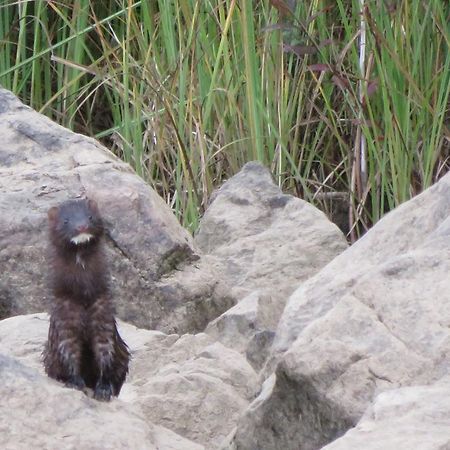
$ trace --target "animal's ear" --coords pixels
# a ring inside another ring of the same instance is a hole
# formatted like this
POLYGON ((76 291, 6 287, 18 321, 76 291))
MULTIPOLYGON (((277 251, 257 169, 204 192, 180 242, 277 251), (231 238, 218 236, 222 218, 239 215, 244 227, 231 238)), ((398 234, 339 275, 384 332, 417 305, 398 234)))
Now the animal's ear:
POLYGON ((96 201, 91 199, 87 199, 88 206, 90 209, 92 211, 98 214, 99 211, 97 202, 96 201))
POLYGON ((54 223, 57 221, 58 213, 58 207, 54 206, 49 209, 47 215, 48 213, 48 219, 50 223, 54 223))

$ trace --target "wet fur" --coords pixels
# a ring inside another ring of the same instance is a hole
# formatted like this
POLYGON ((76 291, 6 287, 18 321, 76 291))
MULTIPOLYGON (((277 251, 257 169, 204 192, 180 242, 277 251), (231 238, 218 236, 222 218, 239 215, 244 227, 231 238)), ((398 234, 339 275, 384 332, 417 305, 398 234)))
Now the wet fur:
POLYGON ((47 375, 78 389, 90 388, 94 390, 94 397, 100 400, 109 400, 112 395, 118 396, 126 377, 130 355, 128 349, 118 332, 114 316, 114 309, 110 297, 102 247, 103 224, 96 203, 90 200, 73 200, 52 208, 48 211, 50 238, 50 274, 53 299, 50 315, 50 323, 48 339, 44 352, 44 364, 47 375), (77 240, 76 237, 83 233, 92 235, 90 239, 77 240))

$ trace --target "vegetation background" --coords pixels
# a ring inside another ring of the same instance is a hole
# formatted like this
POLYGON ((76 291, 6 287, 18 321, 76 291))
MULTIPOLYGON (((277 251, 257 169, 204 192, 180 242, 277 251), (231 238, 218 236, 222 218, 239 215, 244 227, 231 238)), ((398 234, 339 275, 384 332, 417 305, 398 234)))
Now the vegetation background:
POLYGON ((431 185, 449 169, 450 133, 450 2, 446 0, 274 0, 270 1, 230 0, 0 0, 0 84, 14 92, 26 103, 57 122, 76 131, 97 137, 128 163, 163 196, 185 226, 194 231, 212 191, 249 160, 259 160, 268 166, 281 188, 316 204, 331 216, 354 241, 388 211, 431 185))

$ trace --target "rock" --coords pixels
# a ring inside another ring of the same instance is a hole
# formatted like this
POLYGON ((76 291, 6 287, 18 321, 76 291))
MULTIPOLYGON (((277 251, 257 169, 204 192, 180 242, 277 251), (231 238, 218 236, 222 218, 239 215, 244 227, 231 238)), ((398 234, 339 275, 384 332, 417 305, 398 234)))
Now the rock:
POLYGON ((248 361, 258 372, 262 369, 270 354, 270 350, 275 336, 275 332, 270 330, 262 330, 264 331, 259 331, 254 334, 251 340, 250 340, 246 349, 246 357, 248 361))
POLYGON ((409 449, 432 450, 450 448, 450 429, 449 425, 450 409, 450 379, 431 386, 416 386, 397 389, 384 392, 377 396, 374 402, 369 408, 355 428, 351 429, 342 437, 322 448, 324 450, 349 450, 361 448, 369 450, 386 450, 409 449))
POLYGON ((210 321, 214 319, 236 303, 236 298, 231 295, 225 282, 221 280, 219 274, 200 259, 192 264, 186 265, 180 270, 174 270, 170 275, 162 277, 155 285, 151 301, 153 302, 151 328, 173 333, 195 333, 204 330, 210 321))
MULTIPOLYGON (((299 284, 321 269, 337 255, 348 247, 344 236, 335 225, 331 223, 321 211, 303 200, 284 194, 273 182, 269 171, 261 163, 251 162, 245 165, 240 172, 225 183, 214 195, 201 221, 198 233, 195 237, 195 243, 202 253, 209 256, 207 260, 218 268, 219 272, 240 299, 255 290, 274 297, 274 303, 282 303, 278 307, 281 313, 287 298, 299 284)), ((276 324, 278 318, 273 316, 272 321, 276 324)))
MULTIPOLYGON (((256 374, 242 355, 215 342, 207 334, 187 335, 182 336, 158 334, 138 330, 146 340, 140 343, 133 355, 132 374, 130 380, 133 394, 128 393, 128 397, 138 403, 148 419, 198 443, 202 444, 208 449, 216 448, 235 425, 240 415, 256 395, 259 386, 256 374)), ((133 344, 133 339, 124 333, 126 341, 133 344)))
POLYGON ((262 328, 272 327, 270 314, 271 310, 271 304, 270 297, 266 296, 260 295, 258 291, 254 291, 209 324, 205 331, 215 339, 220 340, 225 345, 241 352, 245 351, 247 347, 249 339, 254 335, 255 329, 258 325, 262 328))
POLYGON ((193 247, 192 238, 179 224, 169 208, 159 196, 124 163, 95 141, 64 129, 21 103, 8 91, 0 88, 0 132, 2 136, 2 145, 0 149, 0 264, 2 268, 2 278, 0 282, 0 317, 48 310, 48 293, 46 289, 47 266, 45 260, 47 241, 47 209, 69 198, 87 196, 96 199, 107 226, 106 252, 111 270, 113 294, 119 317, 142 327, 161 329, 170 332, 196 332, 235 303, 209 266, 196 267, 198 257, 193 247))
MULTIPOLYGON (((386 391, 408 386, 432 385, 447 376, 450 363, 450 310, 448 301, 450 262, 450 174, 427 191, 391 212, 353 246, 337 257, 317 274, 304 282, 290 297, 276 331, 271 360, 263 372, 267 377, 274 373, 273 389, 264 397, 256 399, 240 421, 232 442, 236 449, 309 449, 318 448, 343 435, 350 427, 355 426, 376 396, 386 391)), ((407 445, 400 448, 413 448, 407 445)))
POLYGON ((132 351, 132 360, 129 374, 118 399, 114 399, 109 403, 98 402, 45 376, 41 359, 41 352, 48 333, 48 322, 46 313, 8 318, 0 322, 0 339, 4 355, 0 356, 0 370, 3 381, 0 394, 4 400, 0 407, 0 448, 60 448, 63 435, 68 448, 98 448, 100 441, 102 448, 216 449, 235 426, 240 415, 257 393, 258 385, 256 374, 241 354, 214 342, 207 334, 187 335, 167 335, 157 331, 141 330, 122 321, 119 325, 120 333, 132 351))
POLYGON ((146 423, 145 419, 134 411, 132 406, 120 401, 116 401, 106 404, 87 398, 83 393, 58 386, 37 371, 8 356, 0 354, 0 374, 2 381, 0 388, 2 402, 0 408, 0 445, 2 449, 26 450, 32 448, 59 449, 89 449, 102 448, 115 449, 132 448, 147 449, 200 450, 204 448, 162 427, 146 423))
MULTIPOLYGON (((276 353, 286 351, 302 330, 317 317, 321 317, 327 312, 346 294, 356 292, 360 295, 364 294, 364 303, 370 303, 367 297, 374 296, 378 298, 385 296, 384 301, 389 300, 393 288, 397 288, 395 296, 407 296, 408 288, 414 291, 413 299, 429 298, 429 295, 421 295, 422 287, 415 288, 411 283, 405 283, 411 273, 421 281, 421 264, 432 274, 436 265, 442 271, 441 262, 445 263, 448 247, 445 240, 446 234, 450 228, 450 223, 448 217, 450 209, 450 176, 445 176, 440 181, 417 197, 403 204, 380 220, 366 235, 333 261, 316 277, 312 278, 302 285, 289 300, 277 330, 276 353), (379 286, 378 282, 370 282, 375 273, 389 284, 385 287, 379 286), (356 287, 360 280, 363 284, 376 286, 375 293, 372 287, 364 293, 356 287), (422 260, 418 265, 415 261, 416 255, 422 260), (428 248, 434 253, 427 258, 428 248)), ((436 273, 436 279, 441 287, 443 282, 436 273)))
MULTIPOLYGON (((162 368, 145 383, 138 393, 139 403, 149 420, 162 425, 196 442, 203 444, 207 448, 216 448, 236 424, 238 419, 256 393, 258 384, 256 374, 242 356, 218 343, 208 345, 198 351, 190 360, 183 361, 176 365, 172 363, 162 368)), ((196 345, 196 340, 203 339, 200 335, 190 336, 185 335, 178 344, 183 347, 183 353, 190 346, 196 345)))
POLYGON ((347 419, 338 403, 326 402, 314 388, 308 384, 306 377, 302 380, 293 380, 281 370, 265 380, 262 391, 257 398, 253 401, 239 421, 235 430, 225 443, 222 448, 238 450, 257 449, 291 449, 312 450, 320 448, 326 443, 335 439, 352 426, 353 422, 347 419))
POLYGON ((269 350, 272 344, 275 333, 271 330, 275 328, 273 322, 273 313, 276 308, 272 299, 269 295, 260 295, 258 291, 254 291, 238 303, 209 324, 205 332, 228 347, 238 351, 246 355, 247 359, 258 372, 262 368, 269 354, 269 350))
MULTIPOLYGON (((316 273, 336 256, 347 248, 347 241, 337 227, 329 221, 323 213, 303 200, 284 194, 273 182, 269 171, 260 163, 252 162, 246 164, 240 172, 225 183, 215 194, 201 221, 199 230, 195 238, 195 243, 203 255, 203 261, 214 267, 216 271, 231 289, 231 296, 243 300, 208 326, 207 332, 220 341, 250 355, 256 346, 269 345, 288 296, 304 281, 316 273), (254 347, 248 351, 249 344, 254 347)), ((264 359, 255 354, 254 364, 257 368, 262 365, 264 359)))

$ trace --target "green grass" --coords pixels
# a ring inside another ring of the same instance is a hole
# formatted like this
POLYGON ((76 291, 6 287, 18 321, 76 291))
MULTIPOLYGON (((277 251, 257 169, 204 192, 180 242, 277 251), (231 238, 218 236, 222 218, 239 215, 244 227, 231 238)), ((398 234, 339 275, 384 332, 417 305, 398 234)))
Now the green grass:
POLYGON ((450 3, 442 0, 356 1, 313 1, 309 2, 212 0, 104 1, 0 1, 0 84, 16 93, 26 103, 66 127, 99 138, 157 190, 189 229, 194 230, 213 190, 240 169, 246 161, 258 159, 270 168, 277 183, 285 190, 312 202, 333 216, 337 207, 347 213, 346 225, 353 241, 388 211, 422 191, 447 172, 449 165, 450 3), (365 57, 361 63, 361 18, 365 26, 365 57), (360 15, 361 3, 365 3, 364 14, 360 15), (288 8, 297 3, 295 11, 288 8))

